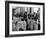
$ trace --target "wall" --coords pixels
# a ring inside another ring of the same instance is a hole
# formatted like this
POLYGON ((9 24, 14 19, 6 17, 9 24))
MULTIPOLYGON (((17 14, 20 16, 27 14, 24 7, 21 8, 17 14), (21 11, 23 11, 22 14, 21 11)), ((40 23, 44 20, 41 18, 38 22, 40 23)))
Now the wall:
MULTIPOLYGON (((5 0, 0 0, 0 38, 5 38, 5 10, 4 9, 5 9, 5 0)), ((25 36, 25 37, 14 37, 14 38, 46 38, 46 30, 45 30, 45 35, 41 35, 41 36, 25 36)), ((27 2, 45 2, 45 6, 46 6, 46 0, 19 0, 19 1, 24 1, 24 2, 27 1, 27 2)), ((46 16, 46 13, 45 13, 45 16, 46 16)), ((46 25, 46 22, 45 22, 45 25, 46 25)), ((18 1, 18 0, 15 0, 18 1)), ((46 19, 46 17, 45 18, 46 19)), ((46 8, 45 8, 46 9, 46 8)), ((45 12, 46 12, 46 11, 45 12)), ((46 21, 46 20, 45 21, 46 21)), ((46 26, 45 27, 46 27, 46 26)), ((46 29, 46 28, 45 28, 46 29)), ((12 38, 13 38, 13 37, 12 38)))

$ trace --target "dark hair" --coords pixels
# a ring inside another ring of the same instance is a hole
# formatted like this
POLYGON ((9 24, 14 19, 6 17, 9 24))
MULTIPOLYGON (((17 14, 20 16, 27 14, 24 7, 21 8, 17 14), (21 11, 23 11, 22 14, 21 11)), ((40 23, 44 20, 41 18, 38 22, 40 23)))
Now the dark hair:
POLYGON ((20 28, 19 31, 24 31, 24 29, 20 28))

